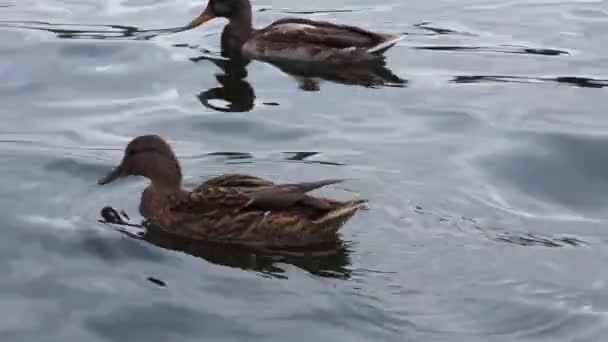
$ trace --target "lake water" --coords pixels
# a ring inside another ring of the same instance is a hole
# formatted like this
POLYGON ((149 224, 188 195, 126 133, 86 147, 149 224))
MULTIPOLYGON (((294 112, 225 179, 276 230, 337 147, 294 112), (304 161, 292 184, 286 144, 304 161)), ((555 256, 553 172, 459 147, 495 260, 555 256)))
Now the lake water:
POLYGON ((221 69, 208 59, 217 56, 223 19, 190 31, 155 35, 144 31, 182 26, 202 10, 202 0, 4 0, 0 2, 0 96, 2 120, 0 127, 0 259, 0 340, 9 341, 417 341, 603 341, 608 331, 608 230, 608 116, 606 112, 608 77, 608 1, 563 0, 378 1, 368 0, 254 1, 255 23, 259 27, 290 14, 357 25, 374 30, 406 33, 407 37, 387 53, 387 66, 405 82, 373 87, 326 82, 305 84, 270 64, 255 62, 247 66, 247 79, 227 81, 221 69), (128 140, 144 133, 158 133, 171 142, 181 160, 188 186, 223 172, 246 172, 286 182, 343 177, 349 181, 319 192, 339 198, 362 197, 370 200, 369 209, 360 212, 342 229, 343 249, 332 255, 272 256, 212 247, 191 251, 132 238, 99 221, 102 206, 124 209, 136 222, 139 197, 147 181, 135 177, 106 187, 96 186, 96 178, 116 165, 128 140))

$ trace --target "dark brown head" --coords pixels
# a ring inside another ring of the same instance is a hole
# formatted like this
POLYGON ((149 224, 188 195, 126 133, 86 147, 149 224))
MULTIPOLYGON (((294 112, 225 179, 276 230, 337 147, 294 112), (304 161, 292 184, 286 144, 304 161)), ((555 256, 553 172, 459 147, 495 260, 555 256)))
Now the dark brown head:
POLYGON ((151 180, 153 185, 170 190, 178 190, 181 185, 182 175, 178 160, 171 148, 160 136, 154 135, 143 135, 132 140, 126 147, 122 161, 111 173, 104 177, 98 179, 98 184, 103 185, 107 184, 121 177, 134 176, 143 176, 151 180))
POLYGON ((186 27, 193 28, 199 26, 212 19, 218 17, 222 17, 231 20, 240 17, 251 17, 251 5, 249 0, 209 0, 207 6, 203 12, 186 27))

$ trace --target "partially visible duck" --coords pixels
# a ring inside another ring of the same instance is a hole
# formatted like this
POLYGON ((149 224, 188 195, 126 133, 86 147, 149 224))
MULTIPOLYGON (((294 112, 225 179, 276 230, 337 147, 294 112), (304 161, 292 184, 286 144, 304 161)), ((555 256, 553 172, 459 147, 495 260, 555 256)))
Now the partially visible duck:
POLYGON ((166 232, 190 239, 270 247, 296 247, 335 241, 339 230, 364 204, 363 200, 340 201, 307 195, 309 191, 340 182, 340 180, 325 180, 313 182, 278 185, 266 179, 242 174, 227 174, 209 179, 192 191, 182 189, 182 175, 179 163, 171 147, 158 135, 143 135, 132 140, 126 147, 122 161, 111 173, 97 180, 101 186, 122 177, 133 175, 146 177, 152 182, 142 194, 139 211, 152 227, 157 227, 166 232))
POLYGON ((252 8, 249 0, 209 0, 207 6, 203 12, 186 27, 194 28, 216 17, 222 17, 229 20, 223 31, 221 38, 222 47, 225 55, 241 54, 249 58, 266 61, 316 62, 334 64, 355 63, 362 63, 382 58, 383 53, 396 44, 404 36, 393 34, 376 33, 357 27, 299 18, 288 18, 279 20, 261 29, 254 29, 252 25, 252 8))

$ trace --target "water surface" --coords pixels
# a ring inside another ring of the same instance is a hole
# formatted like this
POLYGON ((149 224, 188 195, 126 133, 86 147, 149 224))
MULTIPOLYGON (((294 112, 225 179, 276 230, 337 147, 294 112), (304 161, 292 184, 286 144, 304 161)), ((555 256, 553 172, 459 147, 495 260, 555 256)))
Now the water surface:
POLYGON ((232 78, 217 64, 222 19, 198 29, 171 34, 159 30, 180 27, 198 14, 204 4, 187 0, 37 1, 0 1, 0 59, 2 122, 0 129, 0 217, 2 221, 0 299, 1 341, 191 341, 210 340, 309 341, 602 341, 608 330, 607 262, 608 120, 606 113, 608 14, 606 1, 520 1, 490 0, 417 2, 357 0, 341 1, 254 1, 255 22, 259 27, 288 14, 354 24, 370 29, 407 34, 407 38, 387 53, 387 65, 403 84, 303 83, 274 66, 256 62, 247 65, 247 78, 232 78), (247 251, 211 248, 179 250, 173 244, 135 239, 99 222, 99 210, 107 205, 123 209, 137 222, 137 205, 146 180, 133 178, 108 187, 98 187, 94 180, 119 162, 124 145, 135 135, 157 133, 170 140, 182 162, 188 186, 223 172, 248 172, 286 182, 343 177, 349 182, 320 192, 337 198, 362 197, 370 199, 370 210, 361 211, 343 230, 343 246, 334 255, 254 256, 247 251))

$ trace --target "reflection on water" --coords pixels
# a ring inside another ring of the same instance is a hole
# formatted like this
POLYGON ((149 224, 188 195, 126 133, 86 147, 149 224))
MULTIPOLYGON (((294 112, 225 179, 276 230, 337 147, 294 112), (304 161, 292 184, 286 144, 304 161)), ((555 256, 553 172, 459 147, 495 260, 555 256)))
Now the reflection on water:
MULTIPOLYGON (((307 63, 263 62, 275 66, 283 72, 294 77, 300 89, 307 91, 319 91, 322 80, 345 85, 356 85, 373 88, 385 86, 394 87, 403 87, 407 85, 407 81, 394 74, 386 65, 384 60, 379 60, 372 63, 356 65, 334 66, 330 67, 320 64, 307 63)), ((223 70, 224 74, 215 76, 221 86, 201 92, 197 97, 205 107, 220 111, 237 112, 249 111, 254 108, 255 93, 251 84, 244 79, 247 74, 245 69, 249 61, 233 56, 229 61, 217 60, 206 56, 191 58, 192 62, 210 61, 223 70), (229 104, 224 108, 214 105, 210 101, 220 99, 229 104)), ((222 55, 226 55, 226 51, 222 49, 222 55)))
MULTIPOLYGON (((337 162, 309 159, 312 157, 320 155, 320 152, 304 151, 298 152, 281 152, 282 159, 276 161, 296 162, 308 164, 315 164, 333 166, 345 166, 346 164, 337 162)), ((254 157, 258 162, 261 158, 255 158, 253 154, 244 152, 212 152, 207 154, 209 156, 219 156, 226 159, 225 164, 249 164, 254 162, 254 157)))
POLYGON ((68 39, 85 39, 108 40, 149 40, 157 36, 164 34, 170 34, 184 31, 188 29, 187 27, 181 27, 160 29, 142 30, 136 27, 132 26, 113 24, 101 24, 97 25, 87 24, 68 24, 54 23, 39 21, 0 21, 0 27, 13 28, 43 31, 55 34, 57 38, 68 39))
POLYGON ((221 86, 212 88, 199 93, 197 96, 200 102, 206 107, 217 111, 230 112, 247 112, 253 109, 255 104, 255 93, 253 88, 250 83, 245 80, 247 73, 246 67, 249 62, 238 58, 234 58, 227 60, 220 59, 204 56, 189 59, 196 63, 203 61, 210 61, 222 70, 224 74, 216 74, 216 79, 221 86), (228 104, 223 108, 212 103, 217 100, 222 100, 228 104))
POLYGON ((316 164, 335 166, 345 166, 346 164, 335 162, 315 160, 309 160, 309 158, 320 154, 320 152, 285 152, 283 154, 292 155, 285 160, 290 161, 295 161, 307 163, 316 164))
POLYGON ((396 75, 387 67, 384 59, 380 59, 369 63, 354 65, 332 66, 330 67, 323 65, 307 63, 267 62, 279 68, 283 72, 292 76, 296 79, 301 90, 310 91, 320 91, 320 81, 323 80, 346 85, 357 85, 365 87, 375 88, 384 86, 393 87, 403 87, 407 85, 408 81, 403 79, 396 75))
POLYGON ((517 244, 523 246, 535 246, 552 247, 579 246, 586 245, 588 244, 584 241, 574 237, 549 237, 531 233, 518 235, 509 233, 502 233, 496 237, 496 240, 509 243, 517 244))
POLYGON ((163 281, 154 277, 148 277, 147 280, 156 285, 160 287, 165 287, 168 285, 163 281))
POLYGON ((440 215, 424 209, 417 205, 413 211, 417 214, 425 216, 434 217, 438 224, 445 224, 454 226, 463 231, 477 232, 489 240, 513 244, 528 247, 528 246, 551 247, 576 247, 589 245, 589 243, 580 238, 572 236, 552 236, 541 234, 522 231, 507 231, 503 228, 497 227, 487 227, 483 225, 475 219, 470 217, 456 217, 448 215, 440 215))
POLYGON ((342 241, 338 241, 335 245, 318 246, 304 250, 268 250, 254 249, 241 246, 210 243, 196 243, 165 234, 155 229, 149 229, 140 237, 145 241, 166 249, 180 251, 218 265, 247 270, 251 270, 277 278, 286 278, 285 271, 280 264, 295 266, 314 275, 333 278, 348 279, 351 271, 348 267, 350 263, 348 246, 342 241))
POLYGON ((504 76, 498 75, 492 76, 488 75, 484 76, 480 75, 475 75, 473 76, 455 76, 451 81, 455 83, 482 83, 495 82, 502 83, 500 82, 511 83, 540 83, 553 82, 565 85, 587 88, 602 88, 608 86, 608 80, 602 79, 596 79, 584 77, 567 76, 555 77, 535 77, 513 76, 504 76))
POLYGON ((434 26, 430 26, 431 22, 421 22, 423 23, 414 24, 413 26, 419 29, 430 32, 429 36, 430 35, 454 35, 475 36, 474 34, 466 32, 462 32, 450 29, 442 28, 434 26))
MULTIPOLYGON (((369 63, 337 66, 333 65, 329 67, 325 65, 317 63, 279 62, 263 61, 263 63, 273 65, 283 72, 293 77, 297 82, 299 89, 306 91, 319 91, 321 81, 327 81, 339 84, 350 85, 356 85, 370 88, 387 87, 406 87, 408 82, 393 73, 386 65, 386 60, 382 58, 369 63)), ((255 89, 246 79, 248 73, 246 68, 252 60, 243 57, 237 52, 229 50, 222 46, 221 54, 223 58, 216 58, 208 55, 208 51, 203 51, 206 55, 190 58, 192 62, 198 63, 203 62, 210 62, 222 70, 222 74, 216 74, 216 79, 220 86, 203 91, 197 95, 200 102, 207 108, 224 112, 244 112, 251 111, 255 105, 255 89), (226 104, 222 106, 214 103, 219 100, 226 104)), ((198 46, 192 46, 185 44, 177 44, 173 47, 193 49, 199 51, 198 46)))
MULTIPOLYGON (((277 278, 286 278, 284 269, 280 265, 292 265, 317 276, 333 278, 348 279, 351 273, 349 251, 348 245, 342 240, 321 245, 303 248, 277 249, 256 248, 237 245, 196 241, 186 239, 164 232, 149 225, 138 225, 127 222, 128 216, 123 212, 118 212, 110 207, 104 207, 101 211, 102 220, 99 221, 130 238, 146 241, 156 246, 169 250, 179 251, 215 264, 229 267, 255 271, 265 275, 277 278)), ((163 282, 150 280, 155 283, 162 286, 163 282)))
POLYGON ((261 8, 256 11, 259 12, 275 12, 289 14, 301 14, 299 15, 308 14, 318 14, 341 13, 348 13, 368 10, 372 8, 359 8, 358 10, 346 9, 337 9, 315 10, 307 10, 309 11, 303 10, 299 11, 295 10, 291 10, 272 8, 261 8))
POLYGON ((445 51, 462 51, 485 52, 494 52, 512 54, 521 54, 540 55, 551 56, 568 55, 570 54, 566 51, 554 49, 534 48, 520 47, 493 47, 471 46, 418 46, 414 49, 424 50, 445 51))
POLYGON ((251 153, 237 152, 212 152, 207 154, 207 155, 212 156, 220 156, 225 158, 228 160, 246 160, 253 159, 254 157, 251 153))

